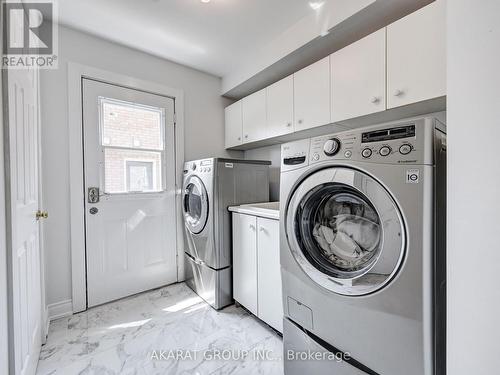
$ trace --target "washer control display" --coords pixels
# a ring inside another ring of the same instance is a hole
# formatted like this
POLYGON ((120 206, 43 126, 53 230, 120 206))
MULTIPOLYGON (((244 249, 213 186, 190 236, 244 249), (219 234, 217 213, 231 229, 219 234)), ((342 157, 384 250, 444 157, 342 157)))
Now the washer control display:
POLYGON ((412 145, 410 144, 404 144, 400 146, 399 151, 402 155, 406 155, 409 154, 412 150, 412 145))
POLYGON ((388 156, 391 152, 392 151, 390 147, 388 146, 384 146, 380 148, 379 153, 380 155, 386 157, 384 156, 388 156))
POLYGON ((340 149, 341 143, 340 145, 340 140, 337 138, 333 138, 328 140, 324 143, 323 148, 324 153, 328 156, 333 156, 338 153, 340 149))
POLYGON ((372 154, 372 150, 370 148, 366 148, 362 150, 362 156, 365 158, 369 158, 372 154))

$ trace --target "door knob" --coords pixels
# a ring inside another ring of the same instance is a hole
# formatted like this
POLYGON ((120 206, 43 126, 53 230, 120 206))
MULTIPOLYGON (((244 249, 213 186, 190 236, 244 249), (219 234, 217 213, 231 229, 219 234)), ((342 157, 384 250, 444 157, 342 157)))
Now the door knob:
POLYGON ((45 219, 48 218, 48 213, 49 212, 45 211, 38 210, 35 214, 36 220, 40 220, 38 219, 43 218, 45 219))

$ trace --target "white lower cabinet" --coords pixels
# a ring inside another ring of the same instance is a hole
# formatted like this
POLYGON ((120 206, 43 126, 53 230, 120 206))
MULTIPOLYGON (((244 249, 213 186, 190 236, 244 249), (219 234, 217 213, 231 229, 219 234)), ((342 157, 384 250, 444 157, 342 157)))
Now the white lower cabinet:
POLYGON ((279 221, 243 214, 233 213, 233 294, 235 300, 272 327, 282 333, 282 319, 283 315, 281 278, 279 256, 279 221))
POLYGON ((268 324, 280 332, 282 332, 283 319, 282 296, 282 289, 280 267, 279 244, 279 221, 263 218, 257 218, 258 235, 257 236, 257 289, 258 301, 258 316, 268 324))
POLYGON ((247 215, 233 214, 233 295, 234 299, 254 314, 258 315, 257 278, 257 252, 256 217, 247 215))

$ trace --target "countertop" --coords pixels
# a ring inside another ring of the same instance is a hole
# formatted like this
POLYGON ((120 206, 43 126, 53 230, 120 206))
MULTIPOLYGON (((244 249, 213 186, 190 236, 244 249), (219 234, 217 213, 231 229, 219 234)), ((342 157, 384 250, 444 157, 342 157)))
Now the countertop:
POLYGON ((229 211, 244 214, 266 218, 270 219, 279 220, 279 202, 269 202, 265 203, 260 203, 246 204, 238 206, 232 206, 228 208, 229 211))

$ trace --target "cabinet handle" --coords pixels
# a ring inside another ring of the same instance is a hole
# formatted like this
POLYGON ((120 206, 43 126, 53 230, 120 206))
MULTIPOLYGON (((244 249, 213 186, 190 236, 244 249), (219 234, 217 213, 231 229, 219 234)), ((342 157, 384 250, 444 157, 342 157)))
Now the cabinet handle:
POLYGON ((290 123, 289 121, 286 125, 287 127, 291 127, 292 125, 291 121, 290 123))
POLYGON ((248 135, 245 135, 245 139, 249 138, 248 137, 248 135))
POLYGON ((260 228, 259 226, 259 230, 262 232, 266 232, 266 229, 265 228, 261 226, 260 228))
POLYGON ((404 91, 399 89, 397 89, 396 91, 395 89, 394 96, 398 97, 403 95, 404 93, 404 91))
POLYGON ((249 227, 253 230, 255 230, 256 229, 254 224, 250 224, 249 227))
POLYGON ((302 124, 303 122, 302 118, 301 120, 300 118, 298 121, 298 124, 302 124))
POLYGON ((240 141, 241 141, 241 137, 238 137, 237 140, 240 141))
POLYGON ((376 104, 380 102, 380 98, 375 96, 371 98, 371 103, 376 104))

